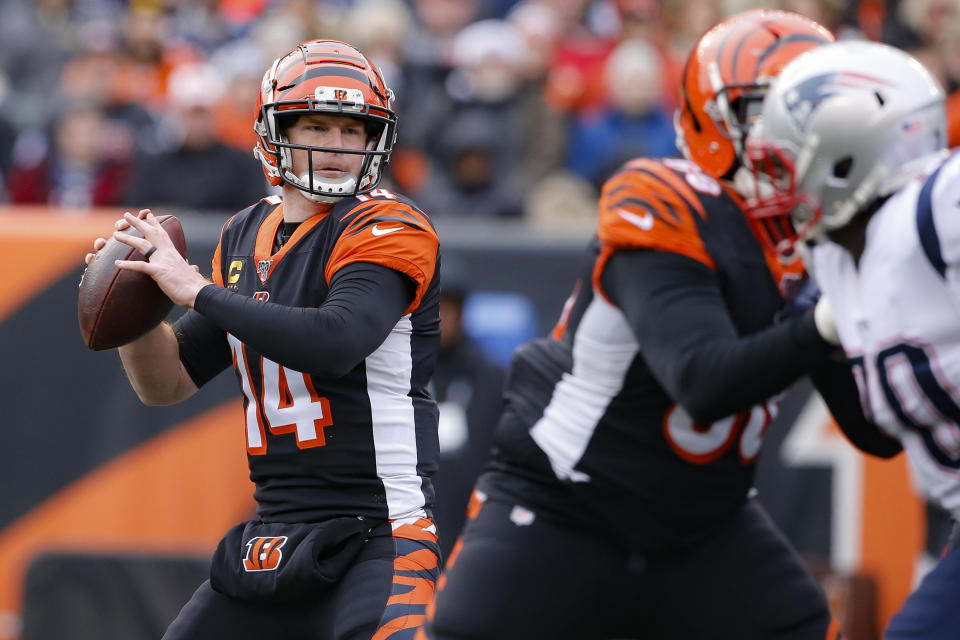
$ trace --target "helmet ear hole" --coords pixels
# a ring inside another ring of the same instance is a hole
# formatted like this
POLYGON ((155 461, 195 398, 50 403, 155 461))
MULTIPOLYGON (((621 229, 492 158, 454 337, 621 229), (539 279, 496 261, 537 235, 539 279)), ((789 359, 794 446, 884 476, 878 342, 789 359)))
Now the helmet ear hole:
POLYGON ((875 91, 874 94, 880 106, 883 107, 885 103, 885 101, 882 95, 879 91, 875 91))
POLYGON ((838 160, 834 163, 832 172, 834 177, 841 179, 847 178, 851 171, 853 166, 853 157, 849 155, 838 160))

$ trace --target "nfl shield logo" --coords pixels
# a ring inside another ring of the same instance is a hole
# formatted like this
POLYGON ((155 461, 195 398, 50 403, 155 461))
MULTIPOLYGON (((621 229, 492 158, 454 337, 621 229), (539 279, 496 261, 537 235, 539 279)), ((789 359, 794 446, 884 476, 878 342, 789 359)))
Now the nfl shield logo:
POLYGON ((275 260, 271 259, 267 260, 258 260, 257 271, 261 283, 265 283, 267 279, 272 265, 274 261, 275 260))

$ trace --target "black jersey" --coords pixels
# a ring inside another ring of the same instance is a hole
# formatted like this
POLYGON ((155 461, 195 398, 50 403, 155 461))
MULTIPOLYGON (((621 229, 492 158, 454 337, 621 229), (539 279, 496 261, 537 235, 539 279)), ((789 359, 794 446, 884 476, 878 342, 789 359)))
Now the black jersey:
POLYGON ((230 348, 221 350, 234 366, 242 393, 247 454, 260 517, 265 521, 306 522, 344 515, 360 515, 410 523, 430 513, 433 493, 430 477, 437 467, 437 406, 426 389, 433 372, 439 337, 438 238, 428 218, 411 201, 381 189, 375 194, 342 200, 326 213, 315 215, 300 224, 286 243, 275 251, 275 241, 283 219, 283 201, 274 195, 235 215, 225 224, 213 261, 213 281, 228 290, 261 302, 308 309, 322 306, 337 271, 355 263, 373 263, 405 274, 411 283, 412 302, 381 345, 341 376, 323 372, 323 366, 291 368, 264 356, 228 332, 223 336, 230 348))
MULTIPOLYGON (((711 276, 733 328, 731 340, 768 328, 783 302, 779 286, 803 266, 784 267, 756 241, 735 197, 691 163, 679 160, 634 160, 603 185, 597 240, 591 248, 589 265, 552 336, 527 343, 515 353, 506 390, 507 407, 500 424, 494 470, 479 485, 483 491, 503 491, 544 514, 608 532, 633 549, 657 550, 685 543, 740 507, 747 498, 763 434, 778 408, 774 399, 763 398, 700 425, 669 391, 659 372, 647 364, 655 344, 643 344, 617 301, 642 282, 647 287, 656 274, 641 271, 615 281, 620 290, 607 290, 605 271, 616 253, 628 252, 674 256, 711 276)), ((686 345, 673 355, 680 361, 694 345, 686 345)), ((657 309, 645 310, 647 321, 656 322, 657 309)))

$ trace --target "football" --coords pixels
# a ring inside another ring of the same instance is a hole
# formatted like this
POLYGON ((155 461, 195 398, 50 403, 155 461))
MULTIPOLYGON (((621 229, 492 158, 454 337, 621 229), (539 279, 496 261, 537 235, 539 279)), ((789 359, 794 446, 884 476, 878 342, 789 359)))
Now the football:
MULTIPOLYGON (((78 304, 78 317, 81 333, 88 348, 96 351, 110 349, 126 344, 143 335, 162 321, 174 305, 149 275, 115 267, 115 260, 144 260, 143 253, 111 237, 87 267, 80 281, 78 304)), ((157 219, 181 255, 186 258, 185 239, 180 221, 173 215, 160 215, 157 219)), ((125 232, 142 238, 140 232, 130 227, 125 232)))

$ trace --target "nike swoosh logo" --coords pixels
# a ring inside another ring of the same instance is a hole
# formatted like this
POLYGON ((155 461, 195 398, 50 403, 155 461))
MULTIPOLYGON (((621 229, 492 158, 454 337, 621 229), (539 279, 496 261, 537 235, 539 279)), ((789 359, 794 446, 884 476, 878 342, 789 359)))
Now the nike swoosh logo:
POLYGON ((403 226, 390 228, 380 229, 376 223, 371 229, 371 233, 375 236, 380 236, 402 230, 404 228, 403 226))
POLYGON ((641 216, 620 208, 617 212, 619 216, 628 222, 636 226, 642 230, 647 231, 653 228, 654 224, 654 216, 648 212, 641 216))

